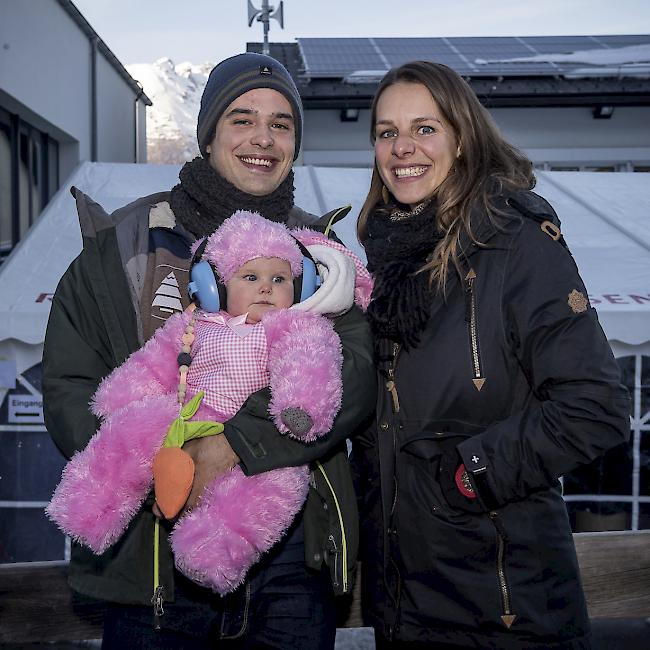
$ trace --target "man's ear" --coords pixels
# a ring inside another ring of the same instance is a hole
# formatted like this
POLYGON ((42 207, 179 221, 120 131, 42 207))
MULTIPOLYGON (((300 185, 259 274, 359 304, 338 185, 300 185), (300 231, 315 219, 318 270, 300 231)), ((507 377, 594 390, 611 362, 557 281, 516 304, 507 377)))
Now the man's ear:
POLYGON ((206 147, 206 152, 207 154, 211 154, 211 147, 212 146, 208 145, 206 147))

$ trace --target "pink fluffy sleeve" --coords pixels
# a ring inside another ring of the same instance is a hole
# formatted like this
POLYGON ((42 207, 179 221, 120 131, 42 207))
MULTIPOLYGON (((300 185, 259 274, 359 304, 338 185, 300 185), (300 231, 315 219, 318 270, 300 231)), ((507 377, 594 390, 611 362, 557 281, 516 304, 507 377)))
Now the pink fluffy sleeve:
POLYGON ((270 412, 279 431, 285 434, 288 430, 279 417, 285 408, 301 408, 311 417, 313 424, 311 430, 300 439, 304 441, 312 441, 330 430, 341 403, 342 387, 341 371, 342 363, 342 350, 340 341, 330 321, 321 315, 290 310, 282 310, 267 314, 262 321, 267 337, 269 352, 268 365, 272 397, 269 407, 270 412))
POLYGON ((131 403, 147 397, 159 396, 175 391, 178 383, 178 368, 177 359, 182 343, 181 338, 191 317, 188 311, 171 316, 168 320, 143 347, 135 352, 121 365, 103 379, 94 396, 91 405, 92 410, 98 417, 105 418, 111 413, 131 403))

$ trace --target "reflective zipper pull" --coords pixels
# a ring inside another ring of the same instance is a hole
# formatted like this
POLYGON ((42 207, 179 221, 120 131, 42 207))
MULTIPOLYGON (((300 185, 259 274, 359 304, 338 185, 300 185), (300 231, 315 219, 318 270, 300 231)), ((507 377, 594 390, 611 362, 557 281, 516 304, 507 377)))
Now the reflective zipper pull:
POLYGON ((388 371, 388 380, 386 383, 386 389, 391 393, 393 412, 396 413, 400 411, 400 404, 395 382, 394 380, 395 376, 395 368, 400 346, 394 342, 392 350, 393 353, 391 365, 388 371))
POLYGON ((334 561, 334 572, 333 585, 337 587, 339 583, 338 574, 339 552, 334 536, 330 533, 329 538, 333 547, 334 561))
POLYGON ((386 382, 386 389, 390 392, 392 399, 393 412, 395 413, 399 412, 400 408, 399 399, 395 383, 392 379, 386 382))
POLYGON ((154 611, 154 630, 161 630, 160 618, 164 615, 163 600, 163 586, 161 585, 156 588, 151 601, 154 611))

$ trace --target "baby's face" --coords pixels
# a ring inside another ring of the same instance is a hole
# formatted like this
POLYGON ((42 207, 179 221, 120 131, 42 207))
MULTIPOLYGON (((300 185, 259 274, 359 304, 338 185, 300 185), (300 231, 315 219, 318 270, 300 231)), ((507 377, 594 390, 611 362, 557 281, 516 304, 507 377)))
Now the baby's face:
POLYGON ((226 284, 227 294, 227 311, 232 316, 238 316, 248 313, 246 323, 258 323, 265 312, 290 307, 294 298, 294 289, 289 262, 278 258, 257 258, 248 262, 238 269, 226 284))

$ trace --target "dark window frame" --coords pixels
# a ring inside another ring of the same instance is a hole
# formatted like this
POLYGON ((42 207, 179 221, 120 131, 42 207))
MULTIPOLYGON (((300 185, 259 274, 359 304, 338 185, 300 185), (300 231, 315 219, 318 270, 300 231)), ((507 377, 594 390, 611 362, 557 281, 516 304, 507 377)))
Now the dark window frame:
POLYGON ((47 133, 40 130, 19 116, 0 106, 0 127, 8 136, 10 152, 10 182, 11 204, 9 217, 10 243, 9 249, 0 251, 0 265, 3 257, 9 254, 27 232, 21 232, 20 212, 22 200, 27 201, 27 229, 31 227, 60 186, 59 165, 59 143, 47 133), (20 197, 20 178, 21 148, 24 144, 26 148, 27 191, 25 197, 20 197), (39 206, 34 205, 33 192, 35 178, 37 182, 39 206), (35 150, 40 151, 40 160, 35 160, 35 150), (25 139, 21 145, 21 138, 25 139))

